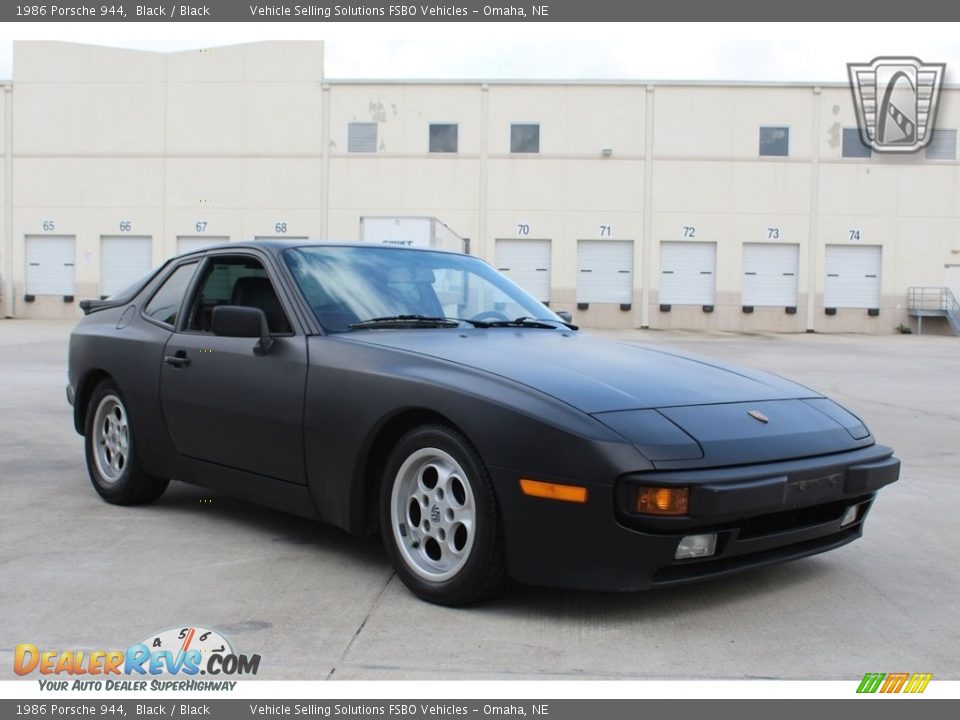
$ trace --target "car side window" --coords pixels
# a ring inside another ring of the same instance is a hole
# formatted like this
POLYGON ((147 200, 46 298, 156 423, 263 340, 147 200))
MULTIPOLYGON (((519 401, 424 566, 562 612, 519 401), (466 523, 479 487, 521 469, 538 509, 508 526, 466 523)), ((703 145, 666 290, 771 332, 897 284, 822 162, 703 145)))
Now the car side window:
POLYGON ((175 326, 183 299, 198 266, 197 261, 178 266, 167 278, 145 306, 143 311, 145 315, 155 321, 171 327, 175 326))
POLYGON ((264 267, 257 259, 247 256, 213 256, 206 265, 199 289, 194 298, 189 312, 186 330, 196 332, 210 332, 213 309, 218 306, 230 305, 260 308, 266 316, 271 334, 290 334, 292 329, 271 281, 264 267))

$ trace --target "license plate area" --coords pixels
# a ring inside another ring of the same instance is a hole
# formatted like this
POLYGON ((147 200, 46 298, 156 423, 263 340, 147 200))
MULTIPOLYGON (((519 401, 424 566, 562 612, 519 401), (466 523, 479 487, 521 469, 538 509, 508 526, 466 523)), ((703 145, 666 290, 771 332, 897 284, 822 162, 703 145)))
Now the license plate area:
POLYGON ((793 478, 788 479, 784 499, 786 507, 801 507, 828 502, 840 497, 844 492, 845 472, 834 472, 817 476, 793 478))

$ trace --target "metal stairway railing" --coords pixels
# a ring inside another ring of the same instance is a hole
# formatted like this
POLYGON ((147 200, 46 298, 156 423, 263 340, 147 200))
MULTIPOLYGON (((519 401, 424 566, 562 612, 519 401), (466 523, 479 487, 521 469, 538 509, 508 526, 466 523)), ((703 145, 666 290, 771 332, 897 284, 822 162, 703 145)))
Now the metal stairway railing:
POLYGON ((953 330, 956 335, 960 335, 960 303, 949 288, 944 288, 945 292, 945 297, 946 317, 953 330))
POLYGON ((960 304, 949 287, 909 287, 908 292, 908 314, 918 318, 918 332, 922 332, 922 317, 945 317, 956 335, 960 335, 960 304))

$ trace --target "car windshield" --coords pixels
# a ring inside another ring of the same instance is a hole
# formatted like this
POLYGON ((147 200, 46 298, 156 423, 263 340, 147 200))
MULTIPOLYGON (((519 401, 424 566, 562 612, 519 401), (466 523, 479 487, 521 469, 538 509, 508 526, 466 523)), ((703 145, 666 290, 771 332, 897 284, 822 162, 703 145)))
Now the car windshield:
POLYGON ((359 328, 394 327, 450 327, 458 322, 442 322, 443 317, 474 322, 479 325, 529 318, 559 323, 560 319, 542 304, 486 263, 474 257, 450 253, 381 247, 308 246, 285 251, 284 259, 299 287, 323 328, 330 332, 343 332, 359 328))

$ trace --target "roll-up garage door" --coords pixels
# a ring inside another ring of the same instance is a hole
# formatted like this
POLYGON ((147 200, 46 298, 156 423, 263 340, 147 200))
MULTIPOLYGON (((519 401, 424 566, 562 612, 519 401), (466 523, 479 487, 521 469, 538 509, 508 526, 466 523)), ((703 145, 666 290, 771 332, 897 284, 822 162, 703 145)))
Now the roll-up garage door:
POLYGON ((960 302, 960 265, 949 265, 945 267, 946 274, 946 284, 953 294, 956 299, 960 302))
POLYGON ((660 304, 681 305, 713 305, 715 300, 716 242, 662 242, 660 248, 660 258, 661 270, 659 300, 660 304))
POLYGON ((795 244, 745 243, 743 247, 743 263, 742 306, 764 306, 797 307, 799 245, 795 244))
POLYGON ((181 254, 198 250, 214 245, 228 243, 230 240, 229 236, 178 236, 177 241, 177 254, 181 254))
POLYGON ((608 303, 631 304, 633 293, 633 241, 582 240, 578 241, 578 264, 577 301, 583 303, 608 303))
POLYGON ((152 265, 152 238, 148 236, 101 236, 101 295, 111 296, 150 272, 152 265))
POLYGON ((551 241, 547 239, 496 239, 496 268, 538 300, 545 302, 550 301, 550 263, 551 241))
POLYGON ((824 308, 880 308, 881 287, 880 283, 882 255, 882 246, 836 245, 826 245, 826 277, 824 289, 824 308))
POLYGON ((75 294, 75 235, 48 236, 29 235, 25 237, 26 253, 26 295, 52 295, 71 296, 75 294))

